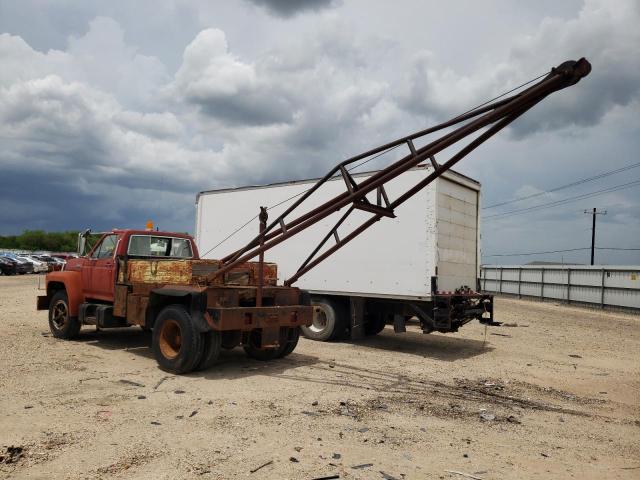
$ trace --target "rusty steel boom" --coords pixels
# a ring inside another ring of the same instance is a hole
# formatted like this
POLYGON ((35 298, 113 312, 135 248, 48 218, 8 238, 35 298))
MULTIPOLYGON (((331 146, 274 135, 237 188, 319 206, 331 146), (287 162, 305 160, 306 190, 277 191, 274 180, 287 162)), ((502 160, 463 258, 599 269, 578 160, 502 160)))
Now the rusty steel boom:
POLYGON ((479 107, 438 125, 414 133, 345 160, 337 165, 266 227, 266 211, 262 209, 260 233, 242 248, 222 258, 221 268, 209 275, 209 280, 213 280, 237 266, 258 256, 262 259, 265 252, 344 207, 350 205, 343 215, 312 251, 295 273, 283 283, 289 287, 304 274, 384 217, 395 217, 395 209, 439 177, 476 148, 552 93, 575 84, 591 72, 591 65, 584 57, 576 61, 567 61, 554 68, 541 80, 517 94, 479 107), (348 166, 404 145, 410 152, 399 160, 358 183, 349 172, 348 166), (433 172, 424 179, 394 200, 390 200, 385 189, 385 184, 410 169, 427 160, 433 165, 433 172), (317 190, 336 175, 342 177, 345 183, 345 191, 319 206, 291 220, 285 220, 317 190), (337 230, 355 209, 372 213, 371 217, 341 239, 337 230), (485 130, 444 163, 440 164, 435 160, 435 155, 483 128, 485 130), (414 141, 429 134, 463 123, 455 129, 421 148, 416 148, 414 141), (318 255, 323 246, 333 237, 336 243, 318 255), (370 202, 365 195, 376 191, 376 203, 370 202))

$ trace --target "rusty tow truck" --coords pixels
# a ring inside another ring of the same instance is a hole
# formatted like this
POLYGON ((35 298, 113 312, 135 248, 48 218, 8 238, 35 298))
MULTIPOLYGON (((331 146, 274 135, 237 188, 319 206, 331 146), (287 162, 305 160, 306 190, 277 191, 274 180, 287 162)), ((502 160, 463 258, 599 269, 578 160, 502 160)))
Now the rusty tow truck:
MULTIPOLYGON (((49 324, 53 335, 59 338, 74 338, 84 324, 101 328, 137 326, 152 330, 152 348, 160 367, 170 372, 181 373, 207 368, 214 363, 221 349, 242 345, 249 356, 268 361, 291 354, 298 342, 300 327, 313 325, 314 314, 322 309, 310 306, 310 296, 292 285, 303 275, 382 219, 396 217, 395 210, 446 172, 480 145, 553 93, 576 84, 592 70, 589 62, 582 58, 576 61, 566 61, 549 72, 447 121, 380 146, 343 161, 307 190, 301 193, 285 211, 269 223, 267 208, 260 206, 258 234, 243 247, 217 260, 201 260, 191 236, 168 232, 120 230, 105 233, 88 254, 68 262, 65 271, 48 273, 46 281, 46 295, 38 297, 37 308, 49 311, 49 324), (276 285, 277 266, 264 261, 265 252, 314 225, 328 223, 336 212, 343 212, 315 247, 310 243, 310 253, 295 272, 285 279, 282 286, 276 285), (393 150, 396 159, 400 148, 407 150, 404 156, 363 179, 351 173, 354 169, 393 150), (432 172, 400 191, 388 188, 391 181, 426 161, 432 166, 432 172), (335 177, 344 182, 344 190, 331 198, 318 200, 316 192, 335 177), (469 141, 442 163, 435 158, 469 137, 469 141), (443 130, 447 132, 435 138, 429 136, 443 130)), ((430 280, 434 300, 414 311, 423 325, 439 331, 452 331, 474 319, 489 325, 494 324, 492 296, 467 287, 450 292, 438 291, 437 271, 430 280)), ((352 301, 349 310, 349 328, 352 339, 380 328, 380 312, 371 311, 360 302, 352 301)), ((81 253, 86 236, 81 234, 79 241, 81 253)))
MULTIPOLYGON (((208 368, 215 362, 222 348, 233 348, 241 344, 249 356, 263 361, 283 357, 293 352, 299 337, 299 326, 311 323, 311 309, 304 293, 293 287, 276 286, 277 265, 264 262, 244 262, 211 281, 207 276, 219 270, 221 262, 216 260, 200 260, 195 242, 189 235, 145 230, 114 230, 103 234, 86 255, 68 261, 64 271, 48 273, 46 280, 46 295, 38 297, 38 309, 49 309, 49 328, 56 338, 71 339, 77 336, 82 325, 95 325, 98 329, 137 326, 153 331, 152 344, 154 355, 161 368, 175 374, 208 368)), ((79 252, 84 253, 88 231, 79 236, 79 252)))

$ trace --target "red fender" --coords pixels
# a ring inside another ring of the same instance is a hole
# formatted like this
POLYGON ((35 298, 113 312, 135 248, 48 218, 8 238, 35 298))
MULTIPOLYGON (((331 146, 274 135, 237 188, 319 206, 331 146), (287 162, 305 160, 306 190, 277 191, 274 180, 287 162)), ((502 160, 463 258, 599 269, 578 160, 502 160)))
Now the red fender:
POLYGON ((47 274, 46 279, 47 296, 51 296, 53 291, 57 290, 56 286, 52 285, 50 286, 51 283, 62 283, 67 293, 69 304, 69 316, 77 316, 78 314, 79 305, 85 301, 85 297, 82 287, 81 273, 74 271, 55 271, 47 274))

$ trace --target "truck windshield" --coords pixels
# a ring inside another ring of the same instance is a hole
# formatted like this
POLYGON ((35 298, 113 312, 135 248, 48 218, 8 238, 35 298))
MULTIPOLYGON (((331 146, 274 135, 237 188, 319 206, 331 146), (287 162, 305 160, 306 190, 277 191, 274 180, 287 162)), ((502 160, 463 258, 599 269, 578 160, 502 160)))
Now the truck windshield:
POLYGON ((188 239, 172 237, 165 237, 146 235, 131 235, 128 248, 128 255, 133 256, 158 257, 179 258, 192 258, 192 254, 191 243, 188 239))

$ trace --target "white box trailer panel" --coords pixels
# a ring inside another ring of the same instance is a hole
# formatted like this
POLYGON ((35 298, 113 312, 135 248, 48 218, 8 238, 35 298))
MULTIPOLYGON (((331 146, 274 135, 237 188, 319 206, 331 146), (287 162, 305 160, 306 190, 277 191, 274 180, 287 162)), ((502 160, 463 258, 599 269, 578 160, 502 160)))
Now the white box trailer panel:
MULTIPOLYGON (((452 290, 464 285, 475 288, 479 272, 479 223, 478 216, 480 183, 451 170, 395 210, 396 218, 384 218, 299 279, 297 286, 311 291, 356 296, 426 299, 430 297, 432 276, 438 276, 438 290, 452 290)), ((270 219, 274 219, 293 203, 295 197, 308 190, 317 180, 306 180, 267 185, 205 191, 198 194, 196 202, 196 241, 202 258, 220 258, 242 247, 258 233, 259 227, 257 216, 260 206, 268 206, 270 219), (225 241, 222 241, 253 217, 253 221, 225 241)), ((342 215, 344 208, 267 252, 264 260, 277 263, 279 283, 293 275, 304 260, 342 215)), ((433 170, 428 166, 419 166, 392 180, 385 188, 391 201, 427 176, 433 170)), ((308 199, 307 212, 345 190, 341 176, 323 186, 308 199)), ((343 237, 370 217, 371 213, 355 211, 337 232, 343 237)), ((376 172, 353 175, 361 181, 376 172)), ((368 199, 375 204, 375 194, 370 194, 368 199)), ((324 247, 334 244, 331 238, 324 247)))

